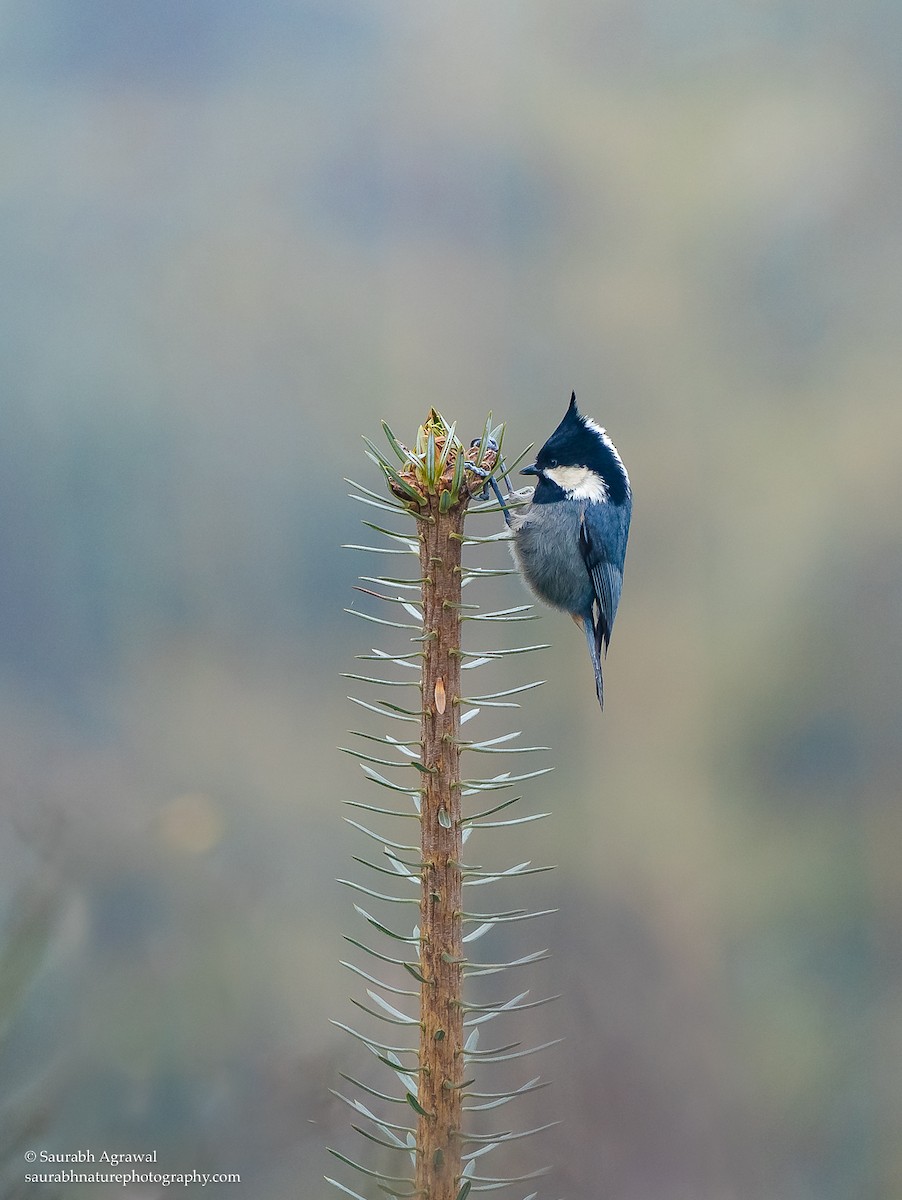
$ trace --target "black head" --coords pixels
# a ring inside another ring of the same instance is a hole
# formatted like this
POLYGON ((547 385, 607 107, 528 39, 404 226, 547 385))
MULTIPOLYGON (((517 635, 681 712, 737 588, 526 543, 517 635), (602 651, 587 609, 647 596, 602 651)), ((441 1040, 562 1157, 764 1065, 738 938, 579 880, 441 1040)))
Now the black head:
POLYGON ((522 473, 538 475, 540 479, 536 491, 536 500, 557 498, 566 493, 569 472, 560 469, 582 468, 586 483, 580 485, 585 495, 604 493, 605 498, 616 504, 622 504, 629 496, 629 479, 619 455, 603 428, 579 412, 574 391, 564 418, 540 450, 533 465, 523 469, 522 473), (597 489, 592 488, 593 476, 598 484, 597 489))

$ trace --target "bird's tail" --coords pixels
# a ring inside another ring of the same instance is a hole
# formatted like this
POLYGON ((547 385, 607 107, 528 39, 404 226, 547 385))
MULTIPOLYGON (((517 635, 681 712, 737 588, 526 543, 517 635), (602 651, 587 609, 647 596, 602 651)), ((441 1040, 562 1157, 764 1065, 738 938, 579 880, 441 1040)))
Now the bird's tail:
POLYGON ((597 699, 603 711, 604 705, 604 694, 602 670, 600 654, 600 640, 596 626, 591 613, 587 613, 583 615, 582 621, 593 665, 595 676, 597 699))

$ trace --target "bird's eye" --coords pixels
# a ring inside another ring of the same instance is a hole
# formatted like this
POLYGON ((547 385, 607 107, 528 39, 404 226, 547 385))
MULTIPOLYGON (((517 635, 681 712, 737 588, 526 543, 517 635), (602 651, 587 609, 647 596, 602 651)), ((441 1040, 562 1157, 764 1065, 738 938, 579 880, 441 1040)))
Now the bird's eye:
POLYGON ((558 465, 557 459, 550 459, 548 465, 548 467, 552 469, 556 468, 558 465))

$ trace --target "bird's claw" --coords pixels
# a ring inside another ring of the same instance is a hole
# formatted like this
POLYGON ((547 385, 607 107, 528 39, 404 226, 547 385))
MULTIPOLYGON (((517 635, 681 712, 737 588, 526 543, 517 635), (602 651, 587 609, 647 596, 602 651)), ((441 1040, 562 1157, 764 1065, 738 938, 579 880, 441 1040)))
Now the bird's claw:
MULTIPOLYGON (((508 506, 504 497, 491 471, 486 470, 468 462, 466 467, 485 480, 485 484, 477 498, 486 501, 489 497, 489 488, 493 491, 497 499, 507 525, 511 524, 508 506)), ((499 443, 493 438, 488 438, 486 445, 486 449, 497 454, 499 449, 499 443)), ((514 496, 514 491, 510 478, 507 472, 503 470, 503 478, 507 486, 509 496, 514 496)), ((481 438, 471 440, 470 449, 481 447, 481 438)))

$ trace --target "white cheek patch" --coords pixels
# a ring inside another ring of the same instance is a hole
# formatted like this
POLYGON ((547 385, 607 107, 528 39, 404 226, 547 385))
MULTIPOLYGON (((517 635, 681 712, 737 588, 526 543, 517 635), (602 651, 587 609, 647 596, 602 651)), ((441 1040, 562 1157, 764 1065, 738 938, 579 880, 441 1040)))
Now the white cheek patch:
POLYGON ((608 500, 608 489, 603 478, 588 468, 580 466, 559 466, 545 470, 544 474, 565 491, 570 499, 584 499, 599 503, 608 500))

